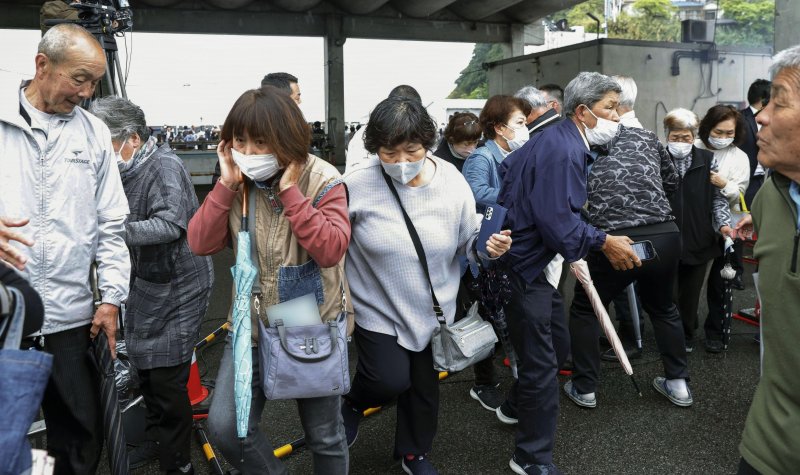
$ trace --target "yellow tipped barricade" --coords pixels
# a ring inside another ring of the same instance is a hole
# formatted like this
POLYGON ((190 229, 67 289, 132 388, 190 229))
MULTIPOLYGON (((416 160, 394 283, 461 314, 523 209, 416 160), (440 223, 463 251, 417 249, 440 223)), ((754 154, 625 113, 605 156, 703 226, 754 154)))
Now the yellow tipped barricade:
MULTIPOLYGON (((305 441, 304 436, 296 440, 275 449, 273 454, 278 458, 283 458, 291 454, 297 450, 305 446, 305 441)), ((364 417, 368 417, 382 410, 381 406, 377 407, 369 408, 363 411, 364 417)), ((449 376, 449 372, 439 372, 439 380, 442 380, 449 376)))

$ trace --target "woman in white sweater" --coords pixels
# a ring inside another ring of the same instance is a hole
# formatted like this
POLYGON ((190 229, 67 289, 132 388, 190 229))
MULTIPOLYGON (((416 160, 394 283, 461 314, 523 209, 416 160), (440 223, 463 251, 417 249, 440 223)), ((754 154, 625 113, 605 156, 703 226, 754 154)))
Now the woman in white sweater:
MULTIPOLYGON (((475 201, 469 187, 457 168, 429 152, 435 143, 436 125, 419 101, 411 98, 393 96, 381 102, 371 113, 364 137, 365 149, 375 155, 344 177, 350 196, 349 209, 352 233, 346 261, 346 269, 355 315, 354 339, 358 354, 357 370, 350 393, 345 397, 342 412, 349 445, 355 441, 362 413, 366 408, 384 405, 397 397, 397 426, 394 451, 395 457, 402 458, 402 469, 409 474, 437 474, 427 458, 436 432, 438 413, 438 376, 434 369, 430 341, 437 324, 431 293, 432 286, 448 324, 452 323, 460 277, 459 256, 466 255, 474 261, 476 242, 482 217, 475 210, 475 201), (401 210, 385 176, 394 187, 419 236, 429 269, 430 285, 416 252, 401 210)), ((499 257, 511 247, 510 231, 493 235, 486 244, 492 257, 499 257)))
MULTIPOLYGON (((724 105, 715 105, 709 109, 699 125, 698 138, 695 143, 695 147, 712 151, 714 155, 710 179, 712 183, 728 201, 731 213, 742 213, 740 196, 744 195, 749 183, 750 167, 748 156, 736 146, 744 139, 745 123, 739 111, 732 107, 724 105)), ((707 284, 707 300, 709 312, 704 324, 705 334, 705 347, 708 352, 717 353, 722 351, 722 320, 724 312, 724 288, 720 272, 725 263, 724 254, 713 261, 707 284)), ((736 271, 736 279, 741 287, 741 275, 743 270, 741 241, 737 240, 734 249, 734 258, 732 264, 736 271)), ((692 342, 687 342, 688 349, 692 342)))

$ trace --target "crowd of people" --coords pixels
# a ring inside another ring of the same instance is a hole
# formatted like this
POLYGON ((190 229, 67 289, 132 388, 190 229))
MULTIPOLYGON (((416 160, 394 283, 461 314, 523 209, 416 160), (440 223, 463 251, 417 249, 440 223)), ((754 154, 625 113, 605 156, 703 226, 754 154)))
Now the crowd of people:
MULTIPOLYGON (((229 463, 243 473, 287 473, 260 422, 268 399, 257 328, 270 325, 264 309, 310 295, 324 324, 345 323, 358 358, 350 392, 295 400, 316 473, 347 474, 365 409, 398 401, 393 454, 406 474, 438 474, 430 455, 438 424, 439 392, 431 341, 441 321, 452 324, 475 302, 486 307, 493 289, 505 289, 504 308, 518 375, 508 393, 501 391, 491 358, 475 365, 470 397, 517 429, 508 468, 520 475, 559 475, 553 453, 559 410, 558 372, 570 359, 574 372, 562 388, 568 400, 586 409, 597 407, 601 352, 599 326, 587 291, 578 283, 571 307, 566 309, 560 289, 566 265, 585 259, 603 305, 614 304, 631 358, 630 310, 619 298, 631 284, 651 322, 664 373, 652 381, 653 389, 677 407, 693 406, 687 355, 697 341, 699 290, 708 278, 704 347, 709 352, 722 351, 722 239, 749 239, 756 230, 762 304, 763 370, 740 445, 739 474, 793 473, 800 464, 797 339, 800 335, 798 263, 800 212, 800 46, 775 55, 771 83, 761 79, 751 86, 746 110, 714 105, 700 118, 687 108, 672 109, 662 121, 666 144, 635 119, 636 84, 633 78, 582 71, 563 88, 526 86, 514 94, 490 97, 480 114, 454 113, 437 144, 438 128, 413 86, 397 86, 372 111, 365 127, 351 131, 346 174, 309 152, 313 134, 300 109, 298 78, 282 72, 265 76, 260 88, 241 93, 219 131, 218 168, 211 193, 199 204, 188 173, 168 143, 160 145, 147 126, 144 111, 126 98, 110 97, 93 100, 89 112, 75 105, 90 99, 105 70, 105 56, 97 40, 79 25, 61 24, 44 34, 35 57, 36 73, 0 110, 0 276, 4 285, 21 289, 30 309, 22 347, 53 354, 53 368, 40 400, 47 427, 47 450, 55 459, 55 474, 89 474, 97 471, 103 442, 97 373, 85 356, 91 340, 103 331, 113 354, 122 305, 128 351, 138 371, 147 408, 147 442, 129 454, 132 467, 157 459, 164 473, 194 473, 189 450, 192 415, 186 387, 192 353, 215 279, 210 255, 230 246, 251 258, 257 280, 245 299, 253 340, 245 342, 253 364, 241 368, 232 336, 226 341, 208 417, 210 439, 229 463), (502 230, 478 243, 484 210, 500 207, 508 210, 502 230), (241 374, 251 386, 244 434, 237 426, 241 374), (95 309, 89 268, 96 264, 99 303, 95 309), (647 243, 658 258, 637 254, 633 243, 647 243)), ((30 466, 30 454, 18 454, 10 473, 24 473, 30 466)), ((318 352, 316 339, 304 340, 306 354, 318 352)))

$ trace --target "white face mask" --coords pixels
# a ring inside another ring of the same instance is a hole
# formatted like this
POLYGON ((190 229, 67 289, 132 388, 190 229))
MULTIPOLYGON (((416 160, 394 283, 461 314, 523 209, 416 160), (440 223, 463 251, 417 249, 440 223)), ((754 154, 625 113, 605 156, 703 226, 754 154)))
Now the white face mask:
POLYGON ((422 159, 414 162, 388 163, 381 160, 381 165, 386 174, 396 181, 405 185, 418 176, 421 172, 427 158, 422 159))
POLYGON ((721 138, 709 137, 708 142, 713 148, 718 150, 723 149, 729 146, 734 142, 734 138, 721 138))
POLYGON ((520 128, 514 128, 510 126, 504 124, 506 128, 510 129, 514 132, 514 136, 512 139, 508 139, 503 136, 507 143, 510 150, 514 151, 522 147, 529 139, 530 135, 526 127, 524 126, 520 128))
POLYGON ((233 159, 244 175, 255 181, 264 181, 274 176, 280 169, 280 165, 274 154, 245 155, 232 148, 231 151, 233 159))
POLYGON ((590 129, 584 122, 586 138, 590 145, 604 145, 611 141, 617 133, 619 129, 619 123, 603 118, 598 117, 587 107, 588 112, 595 117, 597 121, 595 127, 590 129))
POLYGON ((688 156, 691 152, 693 144, 689 143, 679 142, 668 142, 668 149, 672 156, 679 159, 682 159, 688 156))
POLYGON ((121 151, 127 143, 127 138, 122 144, 119 149, 120 150, 115 150, 115 154, 116 160, 120 173, 124 172, 130 169, 133 164, 132 158, 126 162, 122 159, 121 151))

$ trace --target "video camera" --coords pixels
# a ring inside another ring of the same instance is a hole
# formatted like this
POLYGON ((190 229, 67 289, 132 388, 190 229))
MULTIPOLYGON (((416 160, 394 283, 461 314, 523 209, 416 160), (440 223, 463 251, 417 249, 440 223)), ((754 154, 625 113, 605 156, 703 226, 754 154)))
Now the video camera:
POLYGON ((81 0, 68 3, 70 7, 78 11, 79 20, 45 20, 45 26, 52 26, 61 23, 74 23, 82 26, 94 34, 113 34, 130 30, 133 26, 132 12, 128 0, 99 0, 95 1, 81 0))

